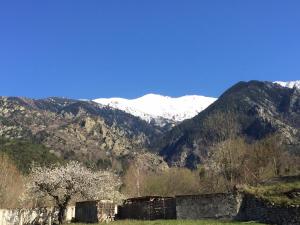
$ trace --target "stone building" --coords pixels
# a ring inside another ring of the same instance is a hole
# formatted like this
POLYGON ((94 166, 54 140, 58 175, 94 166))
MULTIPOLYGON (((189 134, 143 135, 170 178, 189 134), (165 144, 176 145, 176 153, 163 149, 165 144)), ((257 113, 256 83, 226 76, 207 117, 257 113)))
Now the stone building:
MULTIPOLYGON (((156 220, 157 219, 226 219, 248 221, 255 221, 272 224, 293 225, 300 225, 300 205, 277 205, 250 194, 232 192, 234 193, 222 193, 198 195, 187 195, 172 197, 149 196, 136 198, 131 198, 126 200, 118 208, 116 204, 110 201, 91 201, 77 202, 75 206, 68 206, 66 213, 66 221, 74 221, 74 216, 76 222, 89 223, 96 223, 118 219, 156 220)), ((57 220, 57 209, 51 208, 19 209, 0 209, 0 225, 18 225, 31 224, 50 225, 57 220)), ((299 197, 299 190, 292 194, 299 197)))
POLYGON ((93 201, 89 201, 77 202, 75 208, 75 221, 78 222, 89 223, 93 223, 104 222, 113 221, 117 212, 117 205, 111 201, 97 200, 93 201))
POLYGON ((176 210, 175 199, 170 197, 150 196, 145 196, 147 197, 131 198, 124 201, 123 205, 119 206, 117 218, 120 219, 133 219, 144 220, 167 219, 176 219, 176 210))

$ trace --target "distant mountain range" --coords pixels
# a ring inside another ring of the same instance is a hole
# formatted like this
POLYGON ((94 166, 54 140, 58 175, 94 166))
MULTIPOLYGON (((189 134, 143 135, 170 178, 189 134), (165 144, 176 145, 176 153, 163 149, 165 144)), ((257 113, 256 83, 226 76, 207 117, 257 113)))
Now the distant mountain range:
POLYGON ((121 110, 131 114, 151 123, 152 122, 160 126, 164 126, 169 123, 174 124, 193 117, 206 108, 216 100, 216 98, 200 96, 196 95, 189 95, 176 98, 154 94, 148 94, 138 98, 134 99, 114 98, 99 98, 92 101, 121 110))
MULTIPOLYGON (((208 97, 196 95, 188 95, 180 97, 174 97, 164 96, 156 94, 147 94, 143 96, 135 99, 115 98, 102 98, 94 99, 93 101, 113 108, 121 110, 138 117, 150 123, 153 123, 160 126, 164 126, 168 124, 172 124, 174 125, 187 119, 189 119, 195 116, 218 99, 213 97, 208 97)), ((273 82, 284 87, 293 88, 300 88, 300 80, 298 81, 290 81, 286 82, 280 81, 273 82)))
MULTIPOLYGON (((271 82, 251 81, 238 83, 223 93, 219 99, 194 95, 175 98, 151 94, 135 99, 130 100, 120 98, 96 99, 92 101, 85 101, 54 97, 43 99, 32 99, 21 97, 0 97, 0 143, 5 143, 5 151, 10 151, 11 155, 16 154, 16 149, 23 149, 30 152, 21 153, 28 159, 33 158, 31 148, 40 149, 43 153, 36 158, 42 159, 44 154, 51 159, 50 153, 63 160, 78 160, 100 168, 113 168, 121 173, 127 166, 129 161, 142 155, 145 165, 156 167, 166 166, 163 159, 171 165, 182 166, 193 168, 207 156, 211 146, 226 138, 226 130, 231 130, 234 136, 243 136, 254 140, 263 138, 276 132, 281 134, 289 145, 294 146, 299 153, 300 129, 300 89, 298 89, 300 81, 288 82, 271 82), (17 142, 9 145, 9 140, 25 140, 26 144, 17 142), (39 144, 43 147, 35 147, 39 144)), ((4 149, 0 145, 0 152, 4 149)))

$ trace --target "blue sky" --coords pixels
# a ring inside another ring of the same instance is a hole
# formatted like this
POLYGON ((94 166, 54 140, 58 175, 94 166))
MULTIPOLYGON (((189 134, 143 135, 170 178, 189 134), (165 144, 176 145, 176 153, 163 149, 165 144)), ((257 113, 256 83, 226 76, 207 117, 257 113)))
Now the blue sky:
POLYGON ((38 98, 50 96, 61 96, 75 98, 118 97, 134 98, 150 92, 173 96, 179 96, 187 94, 197 94, 216 97, 233 84, 241 80, 300 80, 300 1, 258 0, 239 1, 227 0, 188 1, 166 0, 88 0, 14 1, 0 1, 0 95, 11 96, 24 96, 38 98))

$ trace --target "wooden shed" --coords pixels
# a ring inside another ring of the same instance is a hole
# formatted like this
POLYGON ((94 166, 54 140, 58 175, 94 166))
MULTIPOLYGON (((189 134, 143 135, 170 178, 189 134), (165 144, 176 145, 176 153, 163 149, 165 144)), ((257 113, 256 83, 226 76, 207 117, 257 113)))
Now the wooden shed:
POLYGON ((171 197, 151 196, 144 196, 146 197, 132 198, 128 199, 124 201, 123 205, 119 206, 117 218, 120 219, 132 219, 145 220, 168 219, 176 219, 176 204, 175 199, 171 197))

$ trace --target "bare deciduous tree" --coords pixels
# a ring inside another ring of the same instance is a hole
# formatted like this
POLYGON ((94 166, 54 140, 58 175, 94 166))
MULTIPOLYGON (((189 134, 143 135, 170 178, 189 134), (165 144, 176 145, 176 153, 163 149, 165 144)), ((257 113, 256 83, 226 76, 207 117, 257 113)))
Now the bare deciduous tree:
POLYGON ((141 160, 137 159, 133 162, 132 162, 127 171, 123 179, 124 180, 125 188, 125 192, 127 196, 134 197, 140 197, 142 194, 142 190, 141 190, 144 185, 147 172, 148 172, 146 168, 144 168, 143 163, 141 160))
POLYGON ((237 117, 235 113, 234 112, 229 110, 225 110, 224 112, 217 112, 213 113, 210 117, 206 118, 203 123, 203 128, 204 126, 206 131, 204 134, 205 139, 209 140, 213 140, 217 143, 219 143, 229 139, 233 139, 238 133, 240 129, 240 127, 237 121, 237 117))
POLYGON ((196 171, 192 171, 186 168, 171 168, 156 174, 149 174, 146 178, 145 184, 142 191, 143 191, 144 195, 149 195, 172 196, 181 195, 194 194, 199 194, 199 188, 200 180, 198 175, 196 171))
POLYGON ((129 166, 126 171, 123 177, 123 181, 124 185, 122 191, 127 197, 139 197, 145 195, 145 189, 146 181, 150 174, 159 174, 163 171, 167 169, 168 167, 167 163, 164 162, 162 158, 152 153, 148 152, 144 152, 135 155, 129 162, 129 166))
POLYGON ((8 156, 4 154, 0 154, 0 207, 14 207, 18 206, 18 202, 19 198, 22 193, 23 189, 23 179, 20 173, 16 167, 11 161, 8 156))
POLYGON ((109 171, 100 171, 94 172, 77 162, 69 162, 68 164, 61 166, 57 166, 48 168, 44 167, 33 167, 30 176, 30 181, 28 184, 28 191, 37 197, 42 196, 48 196, 52 198, 59 211, 58 217, 60 225, 64 220, 64 214, 67 206, 71 199, 77 196, 79 196, 85 199, 107 199, 114 200, 120 196, 118 191, 120 184, 119 178, 109 171))
POLYGON ((218 187, 217 190, 222 191, 226 191, 230 190, 237 184, 246 182, 247 178, 245 170, 247 159, 246 153, 250 146, 246 144, 242 138, 238 138, 236 139, 228 139, 225 141, 220 143, 214 147, 212 155, 208 163, 209 168, 213 173, 214 171, 216 179, 223 178, 218 181, 218 185, 220 185, 223 187, 218 187))
POLYGON ((247 142, 242 138, 228 139, 213 147, 211 151, 213 152, 206 164, 206 181, 203 187, 204 190, 211 189, 211 187, 219 192, 229 191, 238 185, 248 184, 253 185, 258 185, 261 181, 269 179, 273 177, 288 175, 295 175, 299 174, 298 163, 299 165, 299 157, 292 155, 285 149, 280 140, 280 136, 274 135, 257 141, 247 142))

